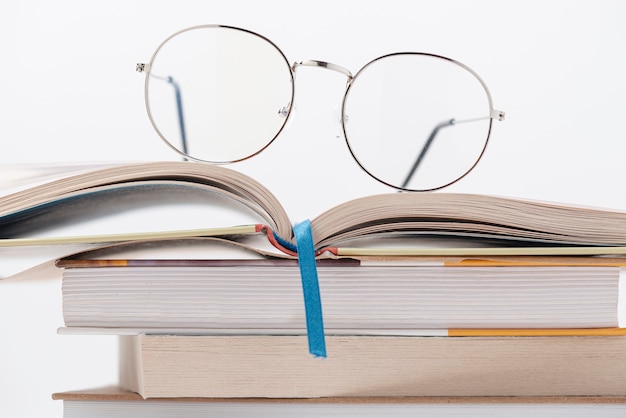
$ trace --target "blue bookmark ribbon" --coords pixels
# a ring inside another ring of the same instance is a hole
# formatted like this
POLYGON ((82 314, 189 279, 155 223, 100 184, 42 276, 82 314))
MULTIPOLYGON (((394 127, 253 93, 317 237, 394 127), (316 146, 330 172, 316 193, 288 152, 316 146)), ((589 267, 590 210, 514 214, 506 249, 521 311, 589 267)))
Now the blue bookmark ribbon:
POLYGON ((294 226, 294 233, 296 241, 297 252, 302 284, 305 308, 306 321, 309 349, 310 353, 317 357, 326 357, 326 351, 321 299, 319 286, 314 244, 312 234, 310 221, 306 220, 294 226))
POLYGON ((296 252, 297 252, 297 247, 293 244, 290 242, 285 240, 276 233, 277 232, 272 231, 271 233, 272 233, 276 241, 285 248, 286 248, 291 251, 296 252))

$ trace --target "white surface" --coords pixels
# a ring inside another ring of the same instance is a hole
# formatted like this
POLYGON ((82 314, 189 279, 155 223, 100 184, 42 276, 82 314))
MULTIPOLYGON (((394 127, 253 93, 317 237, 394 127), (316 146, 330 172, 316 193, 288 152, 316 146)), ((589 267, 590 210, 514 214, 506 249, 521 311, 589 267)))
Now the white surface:
MULTIPOLYGON (((274 40, 290 60, 319 59, 342 65, 354 71, 374 57, 393 51, 414 50, 448 55, 473 67, 488 84, 496 107, 507 112, 506 121, 495 124, 488 150, 476 170, 448 191, 496 194, 626 209, 626 194, 622 192, 623 156, 626 146, 626 50, 625 1, 349 1, 323 0, 313 2, 265 1, 125 1, 91 2, 60 0, 52 2, 0 0, 0 164, 132 160, 177 159, 152 130, 143 105, 143 76, 135 72, 135 63, 147 60, 164 37, 187 26, 205 23, 222 23, 252 29, 274 40)), ((56 329, 61 325, 59 282, 0 284, 0 416, 61 417, 61 403, 49 400, 52 392, 107 384, 115 380, 116 358, 115 338, 108 336, 57 336, 56 329)), ((232 166, 257 178, 277 194, 296 223, 346 199, 366 194, 391 191, 363 174, 350 157, 334 117, 345 83, 343 75, 306 67, 298 72, 295 117, 280 138, 256 159, 232 166)))

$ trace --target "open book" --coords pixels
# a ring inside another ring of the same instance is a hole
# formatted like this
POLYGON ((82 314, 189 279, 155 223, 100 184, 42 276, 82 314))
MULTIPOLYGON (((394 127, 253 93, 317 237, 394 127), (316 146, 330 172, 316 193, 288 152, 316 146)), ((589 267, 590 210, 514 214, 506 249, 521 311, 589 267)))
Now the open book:
MULTIPOLYGON (((265 187, 247 175, 223 167, 189 162, 157 162, 111 166, 92 170, 46 182, 0 197, 0 246, 41 245, 64 243, 104 243, 142 239, 177 238, 199 236, 219 236, 234 239, 248 235, 264 235, 279 253, 293 255, 295 250, 292 222, 276 197, 265 187), (160 192, 184 189, 189 194, 211 196, 218 202, 243 208, 258 220, 247 225, 224 224, 215 216, 209 215, 197 221, 204 223, 196 229, 127 233, 123 231, 83 236, 38 236, 38 231, 55 225, 119 210, 118 202, 132 199, 133 205, 148 206, 157 203, 160 192)), ((490 243, 489 248, 456 249, 462 253, 475 252, 514 254, 622 254, 626 245, 626 212, 471 194, 437 193, 395 193, 359 197, 330 209, 310 220, 316 254, 330 254, 336 256, 353 256, 373 254, 400 255, 424 254, 433 249, 421 248, 411 245, 394 246, 394 242, 403 243, 415 237, 461 237, 490 243), (396 241, 385 241, 385 237, 401 237, 396 241)), ((452 255, 455 249, 447 249, 452 255)), ((434 249, 439 255, 441 249, 434 249)))

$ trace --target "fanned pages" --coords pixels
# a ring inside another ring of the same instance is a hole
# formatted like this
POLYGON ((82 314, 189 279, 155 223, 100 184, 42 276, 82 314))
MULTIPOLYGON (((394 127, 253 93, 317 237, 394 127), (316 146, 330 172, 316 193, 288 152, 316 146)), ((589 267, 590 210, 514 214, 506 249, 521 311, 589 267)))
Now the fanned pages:
POLYGON ((571 206, 482 195, 441 193, 394 193, 364 197, 346 202, 323 213, 311 221, 318 248, 367 235, 392 232, 418 232, 435 234, 470 236, 518 241, 542 242, 556 244, 599 245, 626 245, 626 213, 571 206))
POLYGON ((101 169, 57 180, 11 194, 0 198, 0 231, 7 225, 37 216, 49 210, 63 211, 64 205, 82 196, 96 197, 99 193, 131 187, 166 185, 194 189, 201 193, 216 193, 232 199, 248 207, 258 214, 276 233, 289 237, 291 226, 287 215, 273 194, 252 178, 233 170, 211 165, 180 162, 159 162, 152 163, 124 165, 101 169))
MULTIPOLYGON (((368 237, 393 236, 423 236, 461 237, 496 241, 499 246, 587 246, 626 247, 626 212, 546 203, 482 195, 443 193, 391 193, 364 197, 343 203, 313 218, 311 224, 316 249, 320 252, 340 246, 363 246, 368 237)), ((27 229, 29 239, 36 238, 36 229, 70 214, 75 215, 83 200, 105 208, 118 200, 121 195, 140 196, 139 203, 151 204, 156 200, 145 197, 151 194, 158 196, 164 190, 183 189, 195 194, 214 195, 244 208, 254 214, 259 220, 247 230, 231 230, 231 235, 266 232, 271 242, 280 250, 293 253, 293 235, 291 221, 278 200, 267 188, 248 176, 223 167, 189 162, 158 162, 114 166, 86 172, 34 186, 0 198, 0 246, 22 245, 35 242, 18 240, 27 229)), ((179 231, 174 237, 220 235, 229 235, 228 229, 233 224, 224 224, 216 216, 207 226, 205 218, 197 229, 179 231)), ((92 242, 110 242, 141 239, 141 234, 129 236, 91 237, 92 242)), ((160 236, 147 234, 143 238, 156 240, 160 236)), ((603 249, 595 249, 594 253, 604 253, 603 249)), ((83 217, 91 212, 84 208, 83 217)))

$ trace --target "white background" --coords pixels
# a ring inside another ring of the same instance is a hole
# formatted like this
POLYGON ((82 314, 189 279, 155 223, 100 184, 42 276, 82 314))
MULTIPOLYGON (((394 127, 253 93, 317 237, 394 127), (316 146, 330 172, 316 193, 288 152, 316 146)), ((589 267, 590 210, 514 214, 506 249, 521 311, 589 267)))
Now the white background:
MULTIPOLYGON (((355 70, 383 53, 398 51, 425 51, 449 56, 469 65, 481 75, 491 90, 496 108, 506 111, 506 122, 496 123, 484 159, 469 176, 446 191, 494 194, 626 209, 626 194, 622 190, 626 144, 626 1, 358 1, 320 0, 307 2, 285 1, 67 1, 0 1, 0 164, 99 161, 178 159, 155 135, 146 116, 143 100, 143 76, 135 72, 135 62, 148 61, 155 48, 167 35, 191 25, 217 22, 251 29, 275 41, 291 61, 306 59, 325 60, 355 70)), ((58 336, 55 329, 62 325, 59 282, 51 279, 47 282, 0 285, 0 417, 21 416, 61 417, 61 403, 49 400, 52 392, 98 386, 116 381, 115 339, 111 337, 58 336)), ((351 159, 334 118, 334 110, 342 96, 345 80, 339 73, 303 68, 297 75, 296 118, 274 144, 253 160, 230 167, 256 177, 279 197, 295 223, 350 198, 390 190, 367 177, 351 159)))

